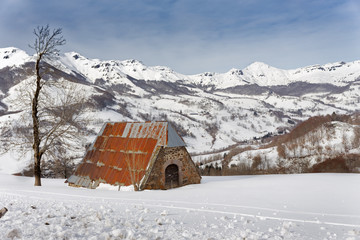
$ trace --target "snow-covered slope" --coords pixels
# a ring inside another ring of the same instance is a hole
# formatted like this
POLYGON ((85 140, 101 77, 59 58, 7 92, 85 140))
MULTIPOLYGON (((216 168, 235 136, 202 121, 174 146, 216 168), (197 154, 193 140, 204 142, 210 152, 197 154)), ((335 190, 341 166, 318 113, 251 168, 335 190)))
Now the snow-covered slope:
POLYGON ((327 84, 333 84, 337 86, 344 86, 358 79, 360 75, 360 61, 355 61, 349 63, 341 62, 323 65, 316 65, 290 70, 284 70, 275 68, 260 62, 255 62, 242 70, 234 68, 225 73, 206 73, 190 76, 190 81, 197 84, 204 85, 213 85, 217 89, 222 89, 240 85, 255 84, 262 86, 268 86, 287 85, 296 82, 301 82, 327 84))
POLYGON ((75 71, 80 72, 86 76, 90 79, 94 81, 97 79, 105 78, 113 79, 114 81, 129 76, 135 79, 143 80, 172 81, 172 82, 183 79, 187 78, 186 76, 175 72, 168 67, 158 66, 149 67, 144 65, 143 63, 134 59, 130 60, 118 61, 119 60, 102 61, 98 59, 88 59, 75 52, 71 52, 69 53, 65 53, 61 58, 61 62, 69 68, 75 71))
POLYGON ((1 226, 0 239, 148 239, 270 239, 359 239, 360 235, 360 194, 357 190, 360 183, 360 175, 352 174, 321 174, 215 177, 203 177, 201 184, 191 185, 176 189, 165 191, 120 192, 101 189, 94 190, 68 187, 63 180, 44 179, 42 187, 33 187, 34 179, 0 174, 0 208, 5 207, 9 210, 0 220, 1 226))
POLYGON ((356 61, 348 63, 341 62, 323 65, 316 65, 290 70, 284 70, 275 68, 260 62, 256 62, 241 70, 234 68, 225 73, 210 73, 210 72, 193 75, 185 75, 178 73, 167 67, 157 66, 149 67, 136 60, 114 61, 101 61, 97 59, 88 59, 74 52, 64 54, 61 61, 71 69, 80 72, 94 81, 101 78, 121 79, 127 76, 141 80, 150 80, 175 82, 179 80, 183 80, 187 83, 205 86, 212 86, 216 89, 222 89, 242 85, 256 84, 260 86, 268 86, 287 85, 298 81, 311 83, 332 84, 339 86, 343 86, 358 79, 360 75, 360 61, 356 61))
POLYGON ((183 80, 187 83, 205 86, 212 86, 216 89, 222 89, 242 85, 256 84, 260 86, 269 86, 286 85, 296 82, 302 82, 326 84, 333 84, 337 86, 343 86, 358 79, 360 75, 360 61, 356 61, 348 63, 342 62, 320 65, 316 65, 290 70, 284 70, 275 68, 261 62, 256 62, 241 70, 234 68, 225 73, 220 73, 210 72, 193 75, 185 75, 178 73, 167 67, 157 66, 149 67, 136 60, 114 61, 101 61, 97 59, 88 59, 77 53, 66 53, 62 59, 69 67, 82 73, 91 79, 106 78, 105 74, 112 73, 109 77, 116 79, 128 76, 141 80, 150 80, 175 82, 179 80, 183 80))
MULTIPOLYGON (((104 61, 97 59, 89 59, 75 52, 70 52, 62 55, 60 61, 68 69, 80 73, 89 78, 93 82, 97 79, 105 78, 112 79, 113 81, 129 77, 140 80, 150 80, 174 82, 182 80, 188 83, 206 86, 213 86, 217 89, 222 89, 240 85, 255 84, 262 86, 267 86, 286 85, 299 81, 311 83, 333 84, 339 86, 343 86, 358 79, 360 75, 360 61, 356 61, 347 63, 343 62, 331 63, 323 65, 314 65, 296 69, 288 70, 279 69, 260 62, 255 62, 243 69, 238 69, 234 68, 225 73, 210 73, 210 72, 193 75, 186 75, 178 73, 168 67, 162 66, 146 66, 142 62, 135 60, 116 60, 104 61)), ((8 48, 0 48, 0 69, 7 66, 20 66, 31 59, 24 51, 16 48, 10 47, 8 48)))
MULTIPOLYGON (((165 120, 171 122, 184 139, 190 152, 195 153, 216 151, 269 135, 283 134, 300 122, 312 116, 336 113, 349 115, 360 108, 360 62, 338 63, 287 70, 278 69, 259 62, 254 63, 242 70, 232 69, 226 73, 206 73, 195 75, 183 75, 165 67, 149 67, 136 60, 116 60, 104 61, 97 59, 89 59, 74 52, 62 54, 59 59, 50 62, 56 69, 56 77, 80 86, 87 85, 88 98, 96 101, 96 107, 91 113, 93 122, 89 126, 97 133, 105 121, 136 121, 165 120)), ((0 49, 0 126, 5 127, 6 123, 16 118, 13 107, 6 100, 15 98, 13 89, 17 89, 33 76, 33 60, 24 51, 14 48, 0 49)))
POLYGON ((13 47, 10 47, 6 48, 0 48, 0 69, 2 68, 15 66, 19 66, 23 64, 27 61, 31 60, 30 56, 24 51, 13 47))
MULTIPOLYGON (((314 117, 302 123, 289 133, 275 140, 267 146, 255 147, 245 150, 233 155, 227 162, 221 161, 219 166, 231 168, 236 168, 240 167, 248 169, 254 172, 270 172, 296 173, 326 171, 349 172, 360 172, 360 163, 359 159, 360 153, 360 115, 354 115, 350 117, 333 115, 326 117, 314 117)), ((215 162, 210 165, 216 165, 215 162)))

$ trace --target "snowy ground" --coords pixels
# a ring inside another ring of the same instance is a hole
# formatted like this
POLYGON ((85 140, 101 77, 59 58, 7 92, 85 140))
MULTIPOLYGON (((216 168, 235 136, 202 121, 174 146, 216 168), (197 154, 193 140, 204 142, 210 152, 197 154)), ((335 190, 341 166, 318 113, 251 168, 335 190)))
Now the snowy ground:
POLYGON ((10 210, 0 220, 0 239, 94 239, 360 239, 360 174, 321 174, 209 177, 203 177, 202 184, 186 186, 182 188, 164 191, 120 192, 102 189, 94 190, 67 187, 63 180, 43 179, 43 187, 33 187, 33 178, 17 177, 0 173, 0 209, 4 206, 10 210))

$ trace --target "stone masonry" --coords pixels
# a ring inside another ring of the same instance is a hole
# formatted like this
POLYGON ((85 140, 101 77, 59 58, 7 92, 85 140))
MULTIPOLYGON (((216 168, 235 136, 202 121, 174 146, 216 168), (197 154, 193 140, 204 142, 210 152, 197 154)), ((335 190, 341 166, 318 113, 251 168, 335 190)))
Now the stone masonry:
POLYGON ((191 158, 185 147, 162 147, 161 148, 156 159, 149 175, 149 177, 145 185, 144 189, 166 189, 165 182, 165 170, 169 165, 174 164, 178 166, 179 172, 179 186, 182 186, 190 184, 196 184, 200 183, 201 179, 199 172, 191 158))

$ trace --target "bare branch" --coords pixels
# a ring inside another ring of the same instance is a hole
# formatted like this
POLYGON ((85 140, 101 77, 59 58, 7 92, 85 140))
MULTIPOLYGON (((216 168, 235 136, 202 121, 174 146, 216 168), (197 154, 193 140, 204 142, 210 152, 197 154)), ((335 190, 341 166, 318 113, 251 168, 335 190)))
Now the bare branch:
POLYGON ((59 52, 59 50, 57 47, 64 45, 66 42, 62 35, 62 30, 61 28, 53 29, 52 32, 48 24, 45 26, 38 26, 33 32, 36 37, 33 45, 29 45, 30 48, 34 49, 37 55, 38 59, 47 58, 49 59, 57 56, 59 52))

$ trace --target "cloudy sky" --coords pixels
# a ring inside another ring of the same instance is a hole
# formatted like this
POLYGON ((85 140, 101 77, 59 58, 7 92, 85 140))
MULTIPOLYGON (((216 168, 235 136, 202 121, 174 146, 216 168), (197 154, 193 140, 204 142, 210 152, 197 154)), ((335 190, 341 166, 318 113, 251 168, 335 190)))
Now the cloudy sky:
POLYGON ((88 58, 98 58, 104 60, 113 60, 138 59, 148 66, 159 65, 168 66, 180 73, 191 74, 206 72, 225 72, 232 68, 243 68, 255 61, 260 61, 279 68, 290 69, 315 64, 322 64, 331 62, 360 60, 360 1, 356 0, 205 0, 65 0, 58 1, 41 0, 0 0, 0 47, 18 47, 32 54, 32 50, 27 46, 34 41, 33 29, 37 26, 49 24, 51 28, 61 27, 67 43, 61 48, 62 52, 76 51, 88 58))

